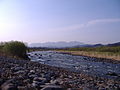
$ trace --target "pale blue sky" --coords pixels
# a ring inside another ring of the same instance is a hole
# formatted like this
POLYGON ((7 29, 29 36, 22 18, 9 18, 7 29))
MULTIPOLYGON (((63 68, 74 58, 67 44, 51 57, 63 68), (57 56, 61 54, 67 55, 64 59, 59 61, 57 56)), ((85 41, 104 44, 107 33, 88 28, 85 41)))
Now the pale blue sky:
POLYGON ((43 42, 47 42, 66 41, 79 41, 85 43, 111 43, 120 41, 120 0, 0 0, 0 41, 3 41, 18 40, 30 43, 43 42))

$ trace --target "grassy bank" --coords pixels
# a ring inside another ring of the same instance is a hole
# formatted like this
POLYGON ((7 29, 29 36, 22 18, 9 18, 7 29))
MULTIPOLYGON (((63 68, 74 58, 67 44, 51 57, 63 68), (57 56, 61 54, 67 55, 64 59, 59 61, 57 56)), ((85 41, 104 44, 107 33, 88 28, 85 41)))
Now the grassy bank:
POLYGON ((93 57, 102 58, 112 59, 116 60, 120 60, 120 46, 114 47, 102 46, 104 47, 92 47, 78 48, 67 48, 59 50, 56 50, 60 52, 69 53, 75 55, 80 55, 93 57))

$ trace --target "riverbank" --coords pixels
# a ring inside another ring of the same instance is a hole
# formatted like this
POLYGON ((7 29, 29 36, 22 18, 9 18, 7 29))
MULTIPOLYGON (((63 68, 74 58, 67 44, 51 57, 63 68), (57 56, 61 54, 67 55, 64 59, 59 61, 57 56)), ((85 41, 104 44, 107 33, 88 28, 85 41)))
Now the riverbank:
POLYGON ((60 50, 54 50, 61 53, 75 55, 82 56, 86 56, 91 57, 98 58, 99 62, 101 60, 104 61, 114 63, 120 63, 120 55, 118 54, 113 54, 106 52, 96 52, 90 51, 92 52, 88 51, 90 52, 84 51, 74 51, 60 50), (100 60, 99 60, 99 59, 100 59, 100 60))
POLYGON ((68 71, 64 69, 50 66, 41 64, 40 63, 24 60, 18 60, 4 57, 0 57, 0 88, 2 89, 6 89, 23 90, 27 89, 34 90, 49 90, 52 88, 56 88, 55 90, 59 89, 62 90, 73 90, 71 89, 77 90, 81 90, 85 89, 90 90, 100 90, 104 88, 109 89, 116 90, 120 88, 120 83, 119 78, 116 80, 107 79, 98 77, 94 76, 96 77, 89 76, 85 74, 81 73, 76 73, 68 71))

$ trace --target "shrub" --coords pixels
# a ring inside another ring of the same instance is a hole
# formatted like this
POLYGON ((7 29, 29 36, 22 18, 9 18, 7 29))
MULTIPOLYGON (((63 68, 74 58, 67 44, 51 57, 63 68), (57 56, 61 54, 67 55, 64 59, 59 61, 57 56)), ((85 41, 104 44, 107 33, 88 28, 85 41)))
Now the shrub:
POLYGON ((17 56, 21 58, 25 58, 26 56, 26 52, 27 48, 23 42, 15 41, 10 41, 12 42, 8 42, 4 45, 3 50, 6 54, 14 56, 17 56))

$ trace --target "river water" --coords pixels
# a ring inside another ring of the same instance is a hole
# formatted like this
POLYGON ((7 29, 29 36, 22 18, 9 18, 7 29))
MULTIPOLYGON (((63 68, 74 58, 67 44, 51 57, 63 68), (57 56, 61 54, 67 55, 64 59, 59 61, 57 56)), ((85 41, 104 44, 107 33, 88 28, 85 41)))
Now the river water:
POLYGON ((82 56, 77 56, 66 54, 59 53, 54 51, 35 51, 37 52, 32 52, 28 53, 28 55, 32 62, 33 61, 38 62, 44 64, 46 64, 52 66, 61 67, 72 71, 85 73, 91 75, 92 75, 95 76, 93 75, 109 78, 120 78, 120 64, 116 64, 105 62, 99 62, 95 59, 97 58, 93 58, 82 56))

